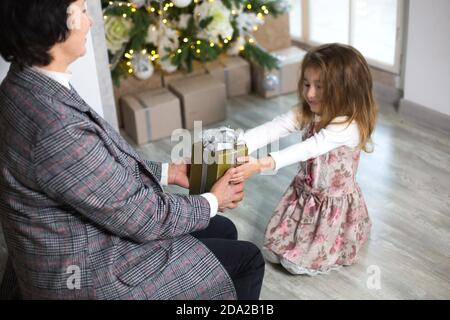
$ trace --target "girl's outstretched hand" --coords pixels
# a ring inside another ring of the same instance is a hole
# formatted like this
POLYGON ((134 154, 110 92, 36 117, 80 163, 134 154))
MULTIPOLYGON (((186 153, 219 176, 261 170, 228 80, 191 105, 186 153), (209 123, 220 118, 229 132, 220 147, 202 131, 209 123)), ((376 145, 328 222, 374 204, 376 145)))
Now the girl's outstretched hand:
POLYGON ((237 159, 238 165, 235 169, 235 173, 232 176, 230 180, 231 183, 239 183, 243 182, 252 176, 263 171, 272 170, 275 166, 275 164, 272 157, 269 156, 258 160, 252 157, 249 156, 245 157, 241 157, 237 159))

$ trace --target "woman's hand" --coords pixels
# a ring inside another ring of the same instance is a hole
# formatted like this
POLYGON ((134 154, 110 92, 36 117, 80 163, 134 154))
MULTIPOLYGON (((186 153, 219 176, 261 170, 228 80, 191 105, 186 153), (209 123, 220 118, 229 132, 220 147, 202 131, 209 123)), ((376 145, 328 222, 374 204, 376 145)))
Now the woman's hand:
POLYGON ((235 172, 232 176, 230 180, 231 183, 239 183, 243 182, 252 176, 256 174, 264 171, 273 170, 275 166, 275 163, 272 157, 269 156, 258 160, 252 157, 242 157, 237 159, 239 165, 235 168, 235 172))
POLYGON ((221 212, 225 209, 232 209, 236 208, 239 202, 243 200, 244 194, 244 183, 237 183, 235 184, 230 181, 231 177, 235 172, 236 168, 232 168, 227 170, 225 174, 215 183, 211 189, 211 193, 212 193, 217 197, 219 211, 221 212))

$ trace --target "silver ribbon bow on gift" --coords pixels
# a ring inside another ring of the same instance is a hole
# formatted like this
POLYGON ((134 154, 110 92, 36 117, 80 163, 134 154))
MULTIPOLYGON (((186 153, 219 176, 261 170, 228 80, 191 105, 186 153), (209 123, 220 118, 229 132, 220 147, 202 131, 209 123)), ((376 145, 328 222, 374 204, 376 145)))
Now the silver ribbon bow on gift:
MULTIPOLYGON (((245 141, 243 140, 244 132, 242 129, 234 129, 227 127, 219 127, 221 128, 208 129, 201 132, 201 140, 203 145, 202 166, 200 193, 204 193, 206 186, 206 181, 208 165, 213 164, 216 158, 211 155, 224 150, 235 150, 235 145, 244 145, 245 141)), ((236 152, 231 153, 231 164, 236 164, 237 162, 236 152)))

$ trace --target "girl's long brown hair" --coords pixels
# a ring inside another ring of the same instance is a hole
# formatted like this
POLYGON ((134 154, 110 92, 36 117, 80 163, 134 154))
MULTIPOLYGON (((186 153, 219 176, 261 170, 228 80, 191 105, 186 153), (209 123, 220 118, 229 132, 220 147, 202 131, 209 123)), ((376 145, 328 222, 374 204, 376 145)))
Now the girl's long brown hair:
POLYGON ((302 129, 314 120, 314 116, 303 94, 303 87, 306 68, 314 68, 320 71, 322 88, 320 121, 318 129, 324 128, 332 122, 337 116, 347 116, 348 120, 344 123, 349 123, 354 120, 358 124, 360 139, 359 148, 367 152, 371 152, 371 135, 374 129, 376 119, 377 109, 372 90, 373 85, 371 73, 368 65, 361 53, 351 46, 334 43, 317 47, 308 52, 303 60, 300 79, 298 85, 298 90, 301 103, 298 114, 299 123, 302 129))

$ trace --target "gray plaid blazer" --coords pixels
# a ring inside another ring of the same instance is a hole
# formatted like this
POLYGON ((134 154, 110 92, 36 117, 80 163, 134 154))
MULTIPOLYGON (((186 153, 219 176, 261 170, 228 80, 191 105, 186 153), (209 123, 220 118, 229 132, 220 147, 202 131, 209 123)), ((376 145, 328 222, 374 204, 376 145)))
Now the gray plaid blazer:
POLYGON ((0 215, 9 254, 24 299, 236 299, 235 289, 229 275, 213 254, 200 242, 188 234, 208 227, 210 205, 203 197, 165 193, 160 184, 161 164, 142 159, 115 130, 92 110, 74 90, 69 90, 55 81, 29 68, 21 69, 13 64, 0 87, 0 215))

